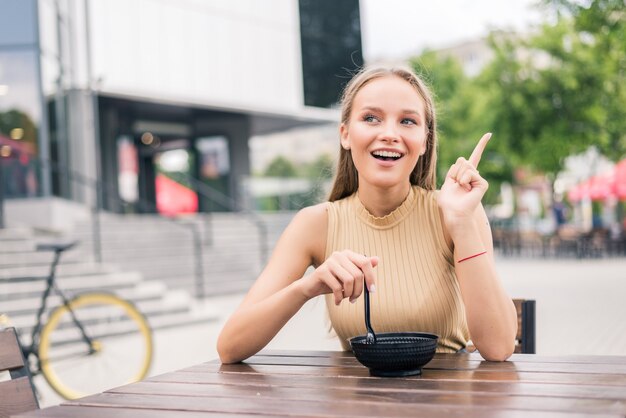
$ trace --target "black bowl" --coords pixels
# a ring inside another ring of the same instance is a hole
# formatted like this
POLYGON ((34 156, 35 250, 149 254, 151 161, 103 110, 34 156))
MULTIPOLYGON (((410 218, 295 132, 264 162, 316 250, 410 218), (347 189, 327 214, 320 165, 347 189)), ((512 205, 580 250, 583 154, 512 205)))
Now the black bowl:
POLYGON ((376 343, 370 344, 366 343, 366 336, 358 336, 351 339, 350 344, 355 356, 359 362, 370 369, 370 374, 374 376, 391 377, 401 377, 421 374, 421 368, 433 358, 437 347, 438 335, 426 333, 404 333, 386 333, 376 334, 376 343))

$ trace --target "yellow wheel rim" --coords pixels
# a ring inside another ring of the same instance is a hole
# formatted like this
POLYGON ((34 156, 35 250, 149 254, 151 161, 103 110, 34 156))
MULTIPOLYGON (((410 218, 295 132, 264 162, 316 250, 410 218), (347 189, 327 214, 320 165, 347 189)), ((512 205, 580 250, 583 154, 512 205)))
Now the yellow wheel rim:
MULTIPOLYGON (((73 311, 89 305, 112 305, 122 309, 132 320, 137 326, 142 339, 145 343, 146 351, 143 357, 142 363, 138 370, 126 383, 131 383, 144 379, 149 370, 152 359, 153 349, 152 332, 144 316, 131 303, 112 294, 102 293, 90 293, 80 295, 69 302, 69 308, 73 311)), ((42 330, 38 352, 42 373, 50 385, 58 394, 67 399, 76 399, 88 395, 65 384, 55 371, 49 359, 52 332, 57 328, 62 317, 69 312, 68 306, 62 305, 54 310, 42 330)), ((100 352, 104 348, 101 340, 94 340, 92 346, 93 350, 100 352)))

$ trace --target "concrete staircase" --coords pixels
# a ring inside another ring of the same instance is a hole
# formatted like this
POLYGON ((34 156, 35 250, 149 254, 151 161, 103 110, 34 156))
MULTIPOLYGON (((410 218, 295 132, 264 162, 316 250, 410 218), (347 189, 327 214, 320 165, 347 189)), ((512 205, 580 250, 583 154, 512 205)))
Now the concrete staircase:
MULTIPOLYGON (((216 315, 201 304, 197 304, 187 291, 180 289, 171 289, 161 280, 146 280, 141 272, 107 263, 94 263, 93 259, 82 245, 63 254, 57 270, 57 283, 68 297, 89 290, 110 291, 133 302, 146 316, 153 329, 159 329, 209 321, 217 319, 216 315)), ((41 233, 25 228, 0 229, 0 314, 5 313, 10 317, 11 324, 19 329, 24 343, 28 343, 30 330, 35 322, 35 318, 53 254, 49 252, 36 252, 36 245, 40 242, 68 241, 71 237, 41 233)), ((48 308, 56 307, 59 302, 58 296, 51 296, 48 300, 48 308)))
MULTIPOLYGON (((200 214, 172 221, 157 215, 120 215, 105 213, 100 217, 102 258, 103 263, 117 265, 120 269, 140 272, 145 279, 162 281, 170 289, 182 289, 193 295, 198 295, 200 284, 205 297, 244 292, 248 290, 260 272, 265 262, 261 253, 260 232, 254 220, 248 215, 228 213, 200 214), (194 242, 191 228, 195 228, 200 237, 203 279, 199 285, 196 277, 196 263, 194 242)), ((267 257, 280 235, 293 216, 293 211, 259 215, 267 230, 267 257)), ((78 225, 72 236, 82 241, 82 249, 93 259, 93 231, 91 222, 85 222, 78 225)))

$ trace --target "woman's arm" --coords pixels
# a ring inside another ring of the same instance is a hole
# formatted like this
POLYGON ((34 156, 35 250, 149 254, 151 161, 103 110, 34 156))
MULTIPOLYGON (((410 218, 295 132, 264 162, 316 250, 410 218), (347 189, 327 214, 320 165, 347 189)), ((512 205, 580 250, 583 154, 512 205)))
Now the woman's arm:
POLYGON ((323 254, 326 236, 327 215, 324 204, 300 210, 283 233, 276 245, 268 263, 240 305, 224 326, 218 338, 217 349, 222 363, 234 363, 245 359, 261 350, 309 299, 299 287, 299 280, 312 263, 315 254, 323 254), (319 227, 315 231, 311 228, 316 222, 319 227))
POLYGON ((467 223, 455 226, 454 231, 448 231, 454 243, 455 268, 465 307, 466 316, 471 337, 473 342, 481 354, 486 360, 495 361, 504 361, 513 353, 517 328, 517 314, 512 300, 504 289, 497 274, 494 261, 492 236, 487 217, 482 205, 478 205, 474 215, 467 223), (460 262, 459 260, 484 251, 485 254, 460 262))
POLYGON ((340 303, 344 298, 355 299, 362 293, 363 280, 370 284, 374 284, 375 276, 373 269, 377 262, 376 257, 367 257, 348 251, 333 254, 324 261, 327 233, 328 217, 326 204, 319 204, 302 210, 296 215, 279 240, 267 265, 240 305, 227 322, 221 332, 216 345, 222 363, 233 363, 241 361, 255 354, 268 344, 271 340, 298 310, 310 299, 325 293, 335 293, 335 303, 340 303), (310 265, 320 265, 313 273, 303 278, 303 274, 310 265))
POLYGON ((480 202, 488 187, 487 181, 481 177, 477 169, 483 152, 491 137, 489 132, 481 138, 468 160, 461 157, 449 169, 438 197, 438 203, 441 210, 447 232, 454 242, 455 267, 464 303, 469 330, 473 342, 486 360, 504 361, 513 353, 517 326, 517 317, 514 304, 503 288, 496 273, 493 256, 493 243, 487 217, 480 202), (472 257, 483 252, 484 254, 472 257))

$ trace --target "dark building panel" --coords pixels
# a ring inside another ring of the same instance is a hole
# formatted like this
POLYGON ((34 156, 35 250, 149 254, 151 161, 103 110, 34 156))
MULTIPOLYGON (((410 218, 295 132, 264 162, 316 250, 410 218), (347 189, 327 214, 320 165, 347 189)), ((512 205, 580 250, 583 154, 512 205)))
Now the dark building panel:
POLYGON ((351 73, 363 65, 360 21, 359 0, 299 0, 300 24, 304 91, 305 104, 309 106, 324 107, 329 107, 337 103, 342 90, 351 77, 351 73))

